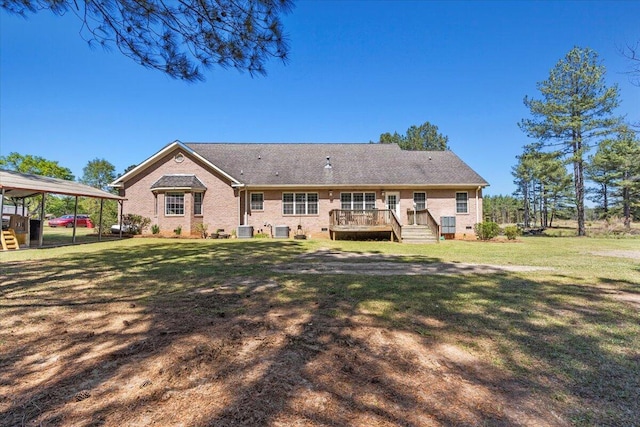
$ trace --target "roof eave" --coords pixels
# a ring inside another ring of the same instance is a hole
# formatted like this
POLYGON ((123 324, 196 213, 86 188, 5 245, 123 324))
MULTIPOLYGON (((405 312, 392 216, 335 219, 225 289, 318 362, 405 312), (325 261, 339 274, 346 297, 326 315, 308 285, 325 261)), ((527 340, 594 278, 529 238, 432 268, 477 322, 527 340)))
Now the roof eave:
POLYGON ((201 192, 199 191, 205 192, 207 189, 204 187, 158 187, 156 188, 151 188, 152 193, 153 192, 174 191, 182 191, 201 192))
POLYGON ((274 189, 287 188, 299 188, 303 187, 308 188, 324 188, 328 189, 343 188, 367 188, 384 189, 407 188, 458 188, 463 187, 467 188, 486 187, 490 185, 487 183, 445 183, 431 184, 427 183, 407 184, 391 184, 387 183, 371 184, 361 184, 357 183, 347 184, 267 184, 247 184, 237 186, 244 186, 254 188, 274 189))

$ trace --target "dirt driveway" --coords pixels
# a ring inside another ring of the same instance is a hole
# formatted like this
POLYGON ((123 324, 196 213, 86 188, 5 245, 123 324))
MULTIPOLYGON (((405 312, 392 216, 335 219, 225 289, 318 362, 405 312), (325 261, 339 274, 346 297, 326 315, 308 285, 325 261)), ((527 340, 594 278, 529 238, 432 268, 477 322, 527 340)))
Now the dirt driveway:
POLYGON ((417 275, 440 274, 450 275, 471 274, 494 274, 512 272, 547 271, 554 269, 547 267, 525 266, 510 265, 506 266, 480 264, 435 262, 431 263, 412 263, 393 261, 396 257, 370 253, 348 253, 326 249, 322 249, 315 252, 297 257, 299 261, 277 266, 274 271, 282 273, 315 274, 347 274, 370 275, 417 275))

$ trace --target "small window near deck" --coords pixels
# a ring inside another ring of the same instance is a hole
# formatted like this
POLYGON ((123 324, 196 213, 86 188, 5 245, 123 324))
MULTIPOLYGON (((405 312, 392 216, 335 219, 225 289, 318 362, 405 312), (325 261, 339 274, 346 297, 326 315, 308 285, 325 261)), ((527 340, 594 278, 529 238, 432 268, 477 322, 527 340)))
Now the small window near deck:
POLYGON ((264 194, 262 193, 251 193, 250 207, 251 211, 263 211, 264 209, 264 194))
POLYGON ((416 210, 422 210, 426 209, 426 193, 424 192, 414 192, 413 197, 413 202, 416 210))

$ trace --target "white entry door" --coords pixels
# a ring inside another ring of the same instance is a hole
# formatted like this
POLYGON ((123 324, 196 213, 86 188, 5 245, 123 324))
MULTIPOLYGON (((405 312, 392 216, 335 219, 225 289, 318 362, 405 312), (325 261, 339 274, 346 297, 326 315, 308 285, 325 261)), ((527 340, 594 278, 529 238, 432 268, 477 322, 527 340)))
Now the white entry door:
POLYGON ((386 208, 395 212, 399 220, 401 219, 400 210, 400 196, 398 192, 386 192, 385 198, 386 208))

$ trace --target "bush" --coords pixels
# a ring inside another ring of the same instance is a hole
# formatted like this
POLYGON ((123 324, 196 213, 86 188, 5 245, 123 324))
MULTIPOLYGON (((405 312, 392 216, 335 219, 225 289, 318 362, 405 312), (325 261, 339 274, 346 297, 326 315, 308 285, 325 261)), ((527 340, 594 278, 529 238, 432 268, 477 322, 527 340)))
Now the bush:
POLYGON ((155 224, 151 226, 151 230, 152 234, 156 235, 160 233, 160 227, 156 224, 155 224))
POLYGON ((195 232, 199 234, 201 238, 206 239, 208 235, 208 226, 207 224, 199 223, 195 225, 195 232))
POLYGON ((479 240, 490 240, 496 237, 500 234, 500 228, 498 224, 494 222, 484 222, 475 224, 474 229, 476 235, 479 240))
POLYGON ((182 231, 182 226, 180 225, 178 226, 174 229, 174 233, 178 236, 181 235, 182 231))
POLYGON ((122 223, 123 223, 123 230, 127 230, 133 234, 141 234, 143 230, 147 228, 151 222, 150 218, 144 217, 140 215, 132 214, 124 215, 122 223))
POLYGON ((257 233, 252 237, 257 238, 268 238, 272 237, 267 233, 261 232, 257 233))
POLYGON ((504 228, 504 233, 508 240, 514 240, 521 234, 521 230, 516 226, 508 226, 504 228))

